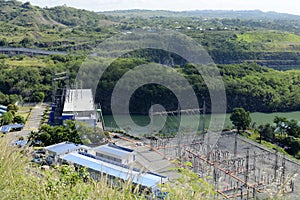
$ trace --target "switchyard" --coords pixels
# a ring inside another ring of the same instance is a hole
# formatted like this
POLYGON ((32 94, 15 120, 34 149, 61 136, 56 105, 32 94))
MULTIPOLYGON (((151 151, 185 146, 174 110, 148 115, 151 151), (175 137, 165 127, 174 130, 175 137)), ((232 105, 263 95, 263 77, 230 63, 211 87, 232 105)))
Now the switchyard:
MULTIPOLYGON (((276 149, 269 149, 232 131, 225 132, 218 134, 211 132, 205 132, 194 134, 179 131, 176 136, 172 136, 168 137, 157 134, 152 137, 145 138, 143 142, 151 145, 151 148, 163 155, 166 160, 179 160, 182 164, 188 161, 192 163, 191 169, 199 176, 215 186, 217 193, 216 199, 262 199, 271 198, 294 199, 299 199, 300 186, 300 182, 297 176, 300 172, 300 164, 296 160, 278 152, 276 149)), ((171 114, 170 113, 160 113, 162 114, 171 114)))
MULTIPOLYGON (((152 147, 162 153, 166 159, 173 160, 178 159, 183 163, 189 160, 193 165, 192 170, 199 176, 215 186, 219 198, 232 199, 262 199, 279 195, 283 196, 286 199, 299 199, 299 179, 296 178, 300 171, 300 165, 294 160, 283 155, 275 150, 268 150, 256 143, 242 137, 233 132, 229 132, 225 134, 222 134, 215 145, 210 145, 205 142, 202 135, 188 135, 171 138, 158 138, 154 143, 147 140, 144 142, 155 145, 152 147)), ((209 137, 210 133, 206 133, 204 137, 209 137)))

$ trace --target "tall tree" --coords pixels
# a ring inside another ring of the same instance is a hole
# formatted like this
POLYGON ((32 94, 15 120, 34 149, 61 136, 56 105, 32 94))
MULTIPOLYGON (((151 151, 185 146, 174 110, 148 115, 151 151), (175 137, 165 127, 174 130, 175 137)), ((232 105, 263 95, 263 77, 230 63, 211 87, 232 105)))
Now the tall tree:
POLYGON ((260 134, 260 144, 262 140, 263 139, 264 139, 268 141, 272 142, 274 138, 274 131, 273 127, 269 124, 265 124, 267 125, 260 125, 258 128, 258 130, 260 134))
POLYGON ((287 118, 283 117, 276 116, 273 121, 275 123, 276 127, 275 132, 279 132, 281 135, 286 134, 288 128, 288 124, 289 122, 287 118))
POLYGON ((14 116, 12 112, 10 111, 5 113, 4 113, 1 118, 1 125, 6 125, 11 124, 14 118, 14 116))
POLYGON ((230 117, 230 119, 237 129, 239 133, 241 131, 239 130, 244 130, 248 128, 250 125, 251 121, 250 112, 247 112, 243 109, 245 108, 235 108, 232 113, 230 117))

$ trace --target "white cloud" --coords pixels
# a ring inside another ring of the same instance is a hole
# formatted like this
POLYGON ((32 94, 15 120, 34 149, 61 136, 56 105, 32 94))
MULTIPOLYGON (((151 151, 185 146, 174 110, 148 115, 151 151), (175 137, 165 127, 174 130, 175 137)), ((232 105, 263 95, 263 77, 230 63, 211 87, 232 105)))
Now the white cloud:
POLYGON ((296 0, 20 0, 24 2, 29 1, 33 4, 38 5, 44 7, 46 6, 51 7, 57 5, 63 5, 65 4, 69 6, 79 8, 97 11, 111 10, 132 9, 139 9, 172 10, 199 10, 208 9, 217 10, 215 9, 224 10, 248 10, 259 9, 265 11, 273 11, 291 13, 300 15, 300 2, 296 0))

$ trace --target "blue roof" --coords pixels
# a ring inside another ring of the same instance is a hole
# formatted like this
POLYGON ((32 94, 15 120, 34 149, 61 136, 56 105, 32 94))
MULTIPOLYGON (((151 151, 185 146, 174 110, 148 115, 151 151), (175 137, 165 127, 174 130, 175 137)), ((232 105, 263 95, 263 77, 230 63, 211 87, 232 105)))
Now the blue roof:
POLYGON ((14 144, 22 147, 26 145, 27 143, 27 141, 25 140, 19 140, 15 142, 16 143, 14 144))
POLYGON ((10 132, 12 128, 13 129, 22 129, 24 126, 24 124, 10 124, 12 125, 7 125, 3 126, 0 128, 0 132, 5 133, 10 132))
POLYGON ((77 152, 80 154, 88 157, 93 158, 97 160, 98 160, 108 163, 122 167, 133 170, 134 171, 140 172, 141 170, 137 168, 131 167, 127 165, 123 164, 120 163, 106 158, 98 156, 93 155, 88 153, 82 152, 77 152))
POLYGON ((116 156, 121 157, 125 156, 131 153, 131 152, 126 151, 112 147, 105 145, 99 147, 95 150, 102 151, 100 152, 111 154, 116 156))
POLYGON ((6 113, 7 111, 0 108, 0 113, 6 113))
POLYGON ((7 106, 0 105, 0 109, 5 110, 7 110, 7 106))
POLYGON ((74 116, 74 114, 72 113, 62 113, 62 116, 74 116))
POLYGON ((0 132, 5 133, 9 132, 11 129, 9 126, 2 126, 0 130, 0 132))
POLYGON ((151 188, 155 186, 161 182, 162 177, 151 174, 138 172, 111 164, 103 162, 99 160, 82 155, 79 154, 75 152, 64 155, 64 156, 60 157, 65 161, 74 163, 87 168, 90 169, 121 179, 126 181, 130 179, 133 183, 138 184, 142 186, 151 188))
POLYGON ((45 147, 45 149, 49 151, 54 152, 58 155, 65 154, 63 153, 68 153, 76 150, 80 148, 80 145, 75 144, 70 142, 61 142, 63 143, 56 144, 49 146, 45 147))
POLYGON ((12 124, 7 126, 10 126, 13 130, 15 127, 15 129, 19 128, 23 128, 24 126, 24 124, 12 124))
POLYGON ((125 151, 132 152, 135 150, 124 147, 120 146, 110 143, 109 142, 108 146, 111 147, 125 151))

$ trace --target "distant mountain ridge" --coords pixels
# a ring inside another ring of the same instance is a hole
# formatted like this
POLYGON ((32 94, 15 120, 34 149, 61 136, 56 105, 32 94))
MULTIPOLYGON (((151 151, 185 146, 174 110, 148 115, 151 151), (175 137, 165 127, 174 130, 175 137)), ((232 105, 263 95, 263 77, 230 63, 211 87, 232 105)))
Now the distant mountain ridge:
POLYGON ((122 16, 130 14, 130 16, 141 17, 155 17, 159 16, 164 17, 192 17, 213 18, 228 18, 251 19, 256 19, 285 20, 300 20, 300 16, 291 14, 274 12, 274 11, 265 12, 258 10, 205 10, 183 11, 177 11, 157 10, 116 10, 118 11, 113 11, 97 12, 99 13, 109 15, 120 15, 122 16))

